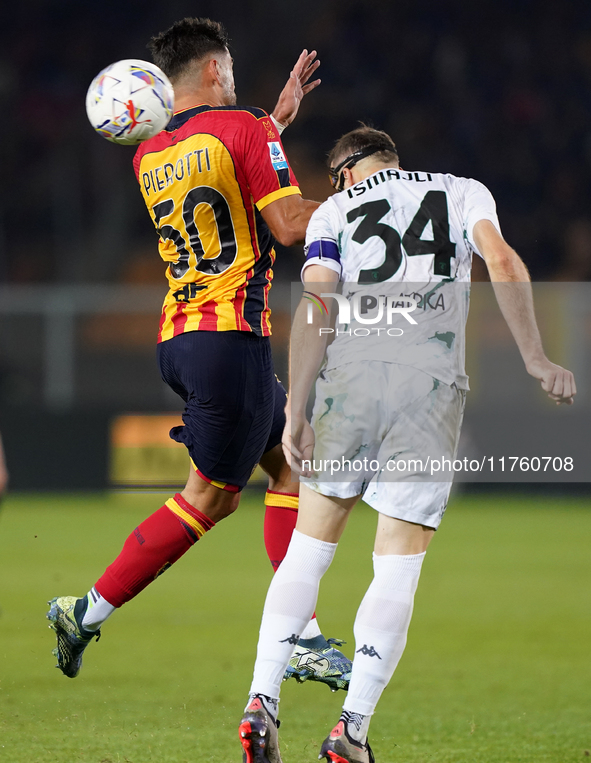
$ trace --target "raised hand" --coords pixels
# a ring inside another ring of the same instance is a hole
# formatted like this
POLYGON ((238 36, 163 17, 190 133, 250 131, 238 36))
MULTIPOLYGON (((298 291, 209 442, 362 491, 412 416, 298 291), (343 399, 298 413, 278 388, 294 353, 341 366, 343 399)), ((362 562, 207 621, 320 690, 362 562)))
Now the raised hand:
POLYGON ((308 83, 310 78, 320 65, 320 61, 316 60, 317 52, 313 51, 309 53, 305 48, 300 55, 280 96, 274 109, 272 115, 277 122, 284 126, 289 125, 296 117, 301 101, 305 95, 313 90, 321 83, 320 78, 308 83))

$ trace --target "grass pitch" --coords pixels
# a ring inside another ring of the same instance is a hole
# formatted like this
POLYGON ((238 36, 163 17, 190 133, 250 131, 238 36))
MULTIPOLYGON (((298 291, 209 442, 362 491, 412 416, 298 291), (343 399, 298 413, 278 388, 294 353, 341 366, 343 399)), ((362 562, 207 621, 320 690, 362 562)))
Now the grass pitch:
MULTIPOLYGON (((262 495, 247 493, 237 514, 220 524, 169 571, 104 625, 102 641, 90 645, 80 677, 69 680, 53 667, 54 638, 44 619, 46 601, 54 595, 83 595, 118 552, 126 535, 148 514, 160 506, 164 496, 100 496, 12 495, 5 500, 0 523, 0 760, 12 763, 224 763, 242 759, 236 731, 249 687, 262 605, 271 574, 262 539, 262 495)), ((425 560, 407 650, 373 720, 370 735, 378 763, 568 763, 587 760, 591 746, 590 654, 591 634, 591 504, 590 500, 459 496, 453 501, 425 560)), ((371 578, 371 552, 376 513, 361 505, 352 517, 333 564, 322 584, 318 613, 325 635, 346 638, 348 655, 353 653, 352 625, 355 611, 371 578)), ((337 719, 344 693, 332 694, 324 685, 286 683, 283 688, 281 741, 284 763, 312 763, 322 740, 337 719)))

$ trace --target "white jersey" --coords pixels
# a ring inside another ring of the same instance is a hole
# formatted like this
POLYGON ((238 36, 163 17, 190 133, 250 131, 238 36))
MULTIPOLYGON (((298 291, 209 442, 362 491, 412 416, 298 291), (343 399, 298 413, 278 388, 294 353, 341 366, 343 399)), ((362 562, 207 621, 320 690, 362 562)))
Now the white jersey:
POLYGON ((500 231, 494 199, 486 187, 478 181, 446 174, 406 171, 391 168, 378 171, 354 186, 330 197, 314 213, 309 223, 306 236, 306 259, 302 274, 309 265, 318 264, 338 272, 343 292, 353 307, 349 324, 335 326, 335 338, 327 352, 327 368, 334 368, 349 362, 380 360, 410 365, 445 383, 468 389, 464 365, 464 338, 468 307, 472 254, 479 253, 473 237, 474 225, 480 220, 489 220, 500 231), (409 314, 417 324, 412 323, 403 315, 387 311, 396 304, 417 305, 409 314), (401 297, 414 299, 414 303, 396 303, 401 297))

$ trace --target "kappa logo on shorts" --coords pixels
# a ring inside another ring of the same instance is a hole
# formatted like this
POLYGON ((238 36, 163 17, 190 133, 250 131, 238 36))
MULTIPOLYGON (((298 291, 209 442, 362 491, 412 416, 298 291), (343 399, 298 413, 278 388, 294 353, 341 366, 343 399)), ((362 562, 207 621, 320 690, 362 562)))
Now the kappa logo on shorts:
POLYGON ((271 160, 273 167, 276 171, 288 168, 288 164, 282 149, 281 145, 277 140, 272 142, 268 142, 271 160))

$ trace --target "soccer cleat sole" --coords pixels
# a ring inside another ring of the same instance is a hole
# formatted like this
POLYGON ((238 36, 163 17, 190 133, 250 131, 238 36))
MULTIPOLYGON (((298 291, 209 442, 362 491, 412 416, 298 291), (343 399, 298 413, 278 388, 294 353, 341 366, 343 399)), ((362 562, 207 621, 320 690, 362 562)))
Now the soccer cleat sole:
POLYGON ((332 686, 325 680, 313 679, 313 672, 306 670, 297 671, 290 667, 289 666, 282 680, 284 682, 293 678, 298 683, 305 683, 310 677, 313 681, 326 684, 332 693, 336 693, 341 688, 347 691, 348 689, 349 681, 347 681, 345 685, 336 688, 332 686))
POLYGON ((350 763, 349 759, 341 755, 333 750, 325 749, 328 740, 326 740, 322 747, 318 757, 319 760, 324 760, 328 763, 350 763))
POLYGON ((329 736, 322 744, 318 759, 327 761, 327 763, 367 763, 375 763, 375 758, 368 742, 365 750, 351 750, 348 745, 343 740, 329 736))
MULTIPOLYGON (((329 763, 349 763, 349 761, 337 754, 330 749, 326 754, 325 760, 329 761, 329 763)), ((322 759, 319 755, 318 758, 320 760, 322 759)))
POLYGON ((255 720, 251 721, 243 721, 239 727, 239 736, 243 751, 243 763, 269 763, 269 759, 266 754, 266 737, 267 731, 266 727, 262 722, 258 725, 255 720))
POLYGON ((304 683, 307 679, 311 677, 312 673, 311 671, 304 669, 299 671, 295 669, 290 666, 289 665, 285 672, 284 676, 282 680, 285 682, 291 678, 295 679, 299 683, 304 683))
POLYGON ((330 763, 348 763, 350 762, 333 751, 327 751, 325 755, 319 755, 319 761, 323 758, 330 763))

